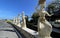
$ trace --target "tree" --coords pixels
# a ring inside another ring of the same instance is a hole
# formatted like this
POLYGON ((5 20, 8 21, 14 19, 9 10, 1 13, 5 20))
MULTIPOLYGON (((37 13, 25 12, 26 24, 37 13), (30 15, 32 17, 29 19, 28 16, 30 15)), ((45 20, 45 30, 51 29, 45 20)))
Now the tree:
POLYGON ((34 13, 32 16, 32 20, 34 25, 37 25, 38 21, 39 15, 38 13, 34 13))
POLYGON ((53 13, 54 15, 51 16, 52 19, 50 20, 57 20, 55 19, 59 16, 57 15, 60 14, 60 0, 55 0, 55 1, 49 4, 47 8, 47 12, 51 14, 53 13))
POLYGON ((56 0, 55 1, 49 4, 47 8, 47 10, 50 14, 55 12, 59 10, 60 10, 60 1, 56 0))

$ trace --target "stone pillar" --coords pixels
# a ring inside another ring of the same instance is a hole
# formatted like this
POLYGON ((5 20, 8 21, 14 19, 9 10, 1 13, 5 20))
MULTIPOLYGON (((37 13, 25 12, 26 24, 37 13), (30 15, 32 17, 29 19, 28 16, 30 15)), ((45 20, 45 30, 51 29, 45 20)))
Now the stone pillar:
POLYGON ((52 26, 51 25, 45 18, 45 16, 47 13, 44 9, 46 0, 39 0, 39 4, 37 4, 41 6, 40 9, 39 16, 40 16, 38 20, 38 29, 39 37, 42 38, 51 38, 50 33, 51 35, 52 30, 52 26))
POLYGON ((26 28, 26 22, 24 14, 24 10, 22 13, 22 28, 26 28))
POLYGON ((17 26, 21 27, 20 20, 20 14, 18 14, 17 21, 17 26))

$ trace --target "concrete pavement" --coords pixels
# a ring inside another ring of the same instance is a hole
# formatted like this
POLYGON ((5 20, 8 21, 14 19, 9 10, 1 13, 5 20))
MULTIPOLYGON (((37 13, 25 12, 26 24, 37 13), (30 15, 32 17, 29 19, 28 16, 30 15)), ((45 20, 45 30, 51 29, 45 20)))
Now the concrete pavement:
MULTIPOLYGON (((21 36, 19 37, 17 34, 17 33, 16 29, 12 27, 13 26, 5 22, 1 21, 0 22, 0 38, 20 38, 20 37, 23 38, 21 36)), ((19 34, 19 33, 18 32, 18 34, 19 34)))

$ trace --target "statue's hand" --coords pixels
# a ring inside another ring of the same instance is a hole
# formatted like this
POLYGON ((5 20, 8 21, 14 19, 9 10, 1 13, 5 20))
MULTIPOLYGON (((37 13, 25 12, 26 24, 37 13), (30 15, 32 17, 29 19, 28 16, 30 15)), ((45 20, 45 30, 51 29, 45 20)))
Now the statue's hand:
POLYGON ((49 14, 47 13, 48 16, 51 16, 55 14, 49 14))
POLYGON ((53 13, 52 13, 51 16, 55 14, 53 13))

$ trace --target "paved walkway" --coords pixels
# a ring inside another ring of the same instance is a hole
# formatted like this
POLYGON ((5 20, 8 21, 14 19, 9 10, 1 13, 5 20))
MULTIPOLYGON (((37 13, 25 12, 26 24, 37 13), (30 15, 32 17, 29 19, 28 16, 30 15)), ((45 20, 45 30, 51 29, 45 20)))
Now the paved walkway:
POLYGON ((18 36, 17 31, 12 27, 13 26, 5 22, 1 21, 0 22, 0 38, 21 38, 19 37, 18 36))

